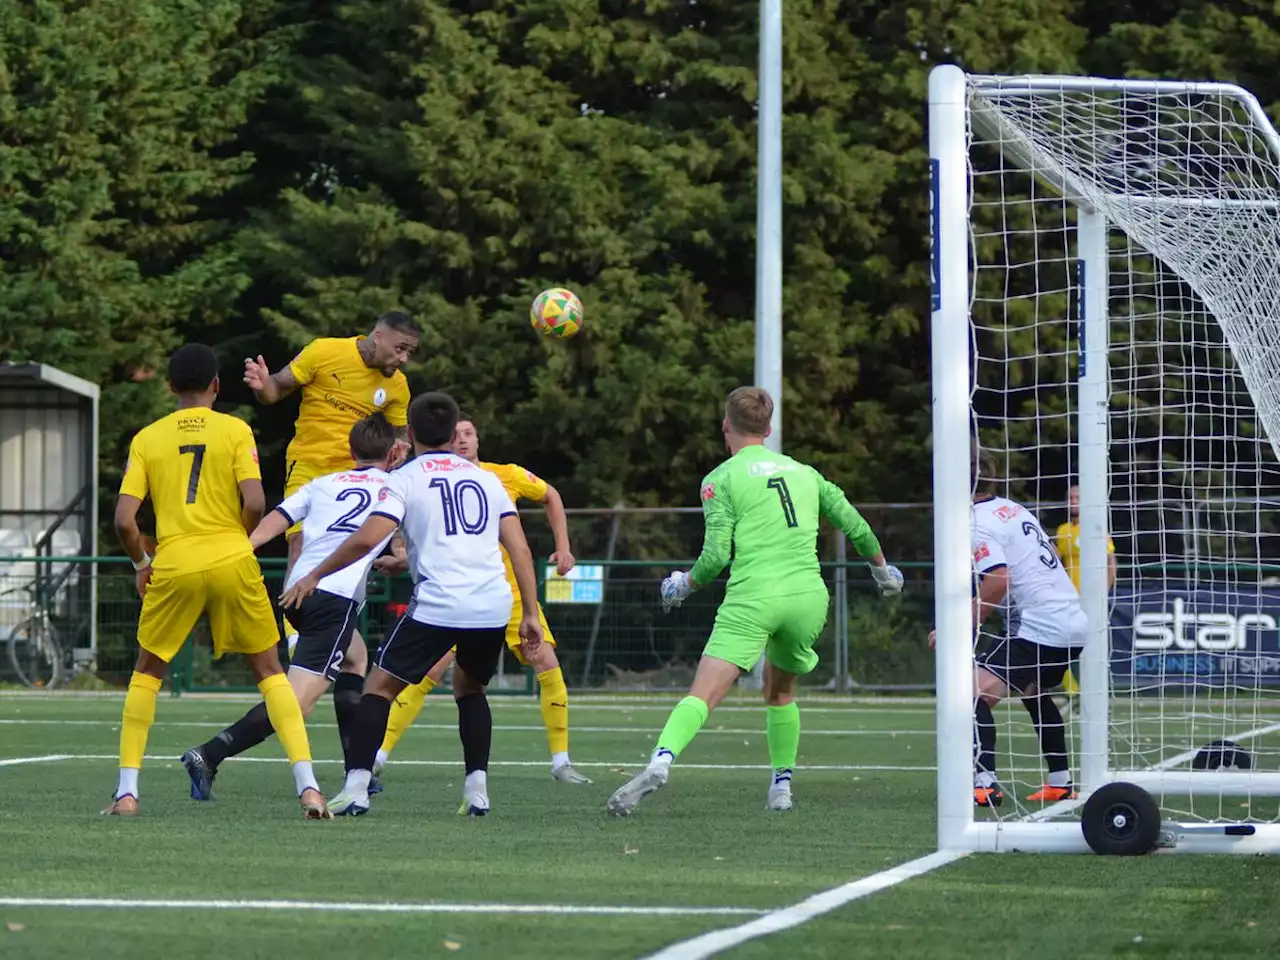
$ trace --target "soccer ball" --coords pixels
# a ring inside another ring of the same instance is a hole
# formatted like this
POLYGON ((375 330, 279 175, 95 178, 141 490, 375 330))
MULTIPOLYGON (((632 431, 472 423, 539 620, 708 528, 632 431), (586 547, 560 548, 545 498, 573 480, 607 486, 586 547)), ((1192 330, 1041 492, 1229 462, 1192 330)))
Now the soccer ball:
POLYGON ((584 317, 584 311, 581 301, 572 291, 564 288, 551 288, 540 293, 532 303, 530 314, 531 323, 534 329, 547 336, 557 338, 568 338, 578 333, 582 326, 584 317))

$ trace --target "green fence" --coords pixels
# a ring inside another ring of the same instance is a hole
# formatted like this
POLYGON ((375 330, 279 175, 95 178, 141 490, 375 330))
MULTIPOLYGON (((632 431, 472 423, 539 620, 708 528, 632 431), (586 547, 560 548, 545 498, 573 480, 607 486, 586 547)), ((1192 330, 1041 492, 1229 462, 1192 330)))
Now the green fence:
MULTIPOLYGON (((618 690, 678 689, 687 687, 725 588, 723 579, 698 592, 679 609, 664 615, 658 602, 658 583, 671 569, 688 569, 690 560, 610 561, 580 560, 577 581, 545 583, 545 569, 539 569, 539 591, 568 683, 573 687, 618 690)), ((823 571, 832 595, 832 611, 818 649, 822 662, 806 682, 835 689, 933 687, 933 657, 926 644, 933 606, 931 564, 902 564, 909 583, 903 596, 884 600, 877 595, 863 562, 823 563, 823 571), (847 664, 842 678, 835 673, 840 662, 847 664), (835 615, 841 605, 848 611, 843 620, 835 615)), ((111 686, 125 685, 137 653, 135 634, 140 604, 131 567, 124 558, 69 557, 56 559, 0 558, 0 604, 11 601, 7 614, 0 605, 0 631, 20 617, 23 604, 33 602, 32 594, 12 587, 74 564, 76 574, 47 598, 69 657, 73 648, 88 648, 92 586, 96 579, 98 622, 96 656, 83 666, 111 686)), ((248 668, 238 656, 213 661, 205 623, 201 620, 173 666, 174 692, 253 689, 248 668)), ((409 580, 372 574, 359 628, 374 648, 399 616, 412 591, 409 580)), ((505 687, 516 692, 533 690, 532 679, 509 654, 504 663, 505 687)), ((273 598, 281 592, 284 560, 262 559, 263 573, 273 598)), ((0 666, 0 682, 8 681, 6 663, 0 666)))

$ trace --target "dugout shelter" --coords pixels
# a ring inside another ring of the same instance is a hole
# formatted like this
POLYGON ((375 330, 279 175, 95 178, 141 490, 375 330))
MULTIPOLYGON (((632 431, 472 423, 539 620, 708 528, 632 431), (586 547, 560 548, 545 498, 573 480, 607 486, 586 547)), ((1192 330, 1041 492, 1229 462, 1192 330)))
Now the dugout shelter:
POLYGON ((64 643, 78 664, 93 661, 97 647, 97 575, 92 563, 57 562, 59 558, 98 555, 98 439, 100 388, 96 384, 40 363, 0 363, 0 642, 37 602, 51 604, 64 643))

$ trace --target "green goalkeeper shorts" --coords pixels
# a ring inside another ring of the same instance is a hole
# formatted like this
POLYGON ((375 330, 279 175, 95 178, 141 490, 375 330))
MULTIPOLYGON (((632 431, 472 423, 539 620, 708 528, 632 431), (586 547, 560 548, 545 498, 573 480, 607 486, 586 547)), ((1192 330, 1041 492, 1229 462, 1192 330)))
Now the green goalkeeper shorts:
POLYGON ((776 667, 793 674, 807 674, 818 664, 818 657, 813 648, 821 634, 828 614, 829 596, 824 586, 819 590, 782 596, 742 598, 727 597, 719 608, 712 633, 702 654, 727 661, 746 671, 752 670, 762 654, 776 667))

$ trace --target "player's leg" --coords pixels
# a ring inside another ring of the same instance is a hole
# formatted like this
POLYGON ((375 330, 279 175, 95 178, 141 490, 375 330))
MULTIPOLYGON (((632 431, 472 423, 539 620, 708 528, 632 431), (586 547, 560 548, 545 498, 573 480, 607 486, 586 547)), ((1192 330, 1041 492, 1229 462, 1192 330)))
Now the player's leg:
MULTIPOLYGON (((293 460, 287 462, 284 494, 283 499, 288 498, 312 479, 326 472, 313 464, 293 460)), ((301 524, 297 523, 289 527, 286 532, 287 558, 284 578, 286 583, 300 554, 302 546, 301 524)), ((291 655, 298 638, 298 631, 287 615, 282 615, 281 622, 284 636, 291 655)))
POLYGON ((420 682, 452 644, 439 629, 418 623, 406 615, 400 619, 378 650, 365 681, 361 699, 350 738, 350 748, 345 757, 346 778, 342 792, 332 800, 331 808, 336 815, 361 816, 370 809, 369 790, 378 749, 384 738, 393 702, 409 685, 420 682))
POLYGON ((334 679, 333 696, 335 718, 344 755, 346 755, 363 691, 363 683, 368 670, 368 654, 366 644, 358 629, 353 629, 339 671, 334 679))
POLYGON ((297 793, 305 819, 329 819, 329 813, 315 779, 309 742, 300 705, 281 664, 277 650, 279 638, 274 616, 256 557, 251 556, 206 572, 208 587, 207 609, 216 657, 232 651, 245 655, 264 701, 269 720, 291 764, 297 793))
MULTIPOLYGON (((348 601, 319 592, 307 598, 294 614, 300 630, 300 637, 294 648, 287 676, 304 718, 308 716, 337 673, 337 663, 352 640, 355 606, 348 601)), ((187 750, 180 759, 190 778, 192 799, 211 800, 213 783, 220 765, 227 758, 239 755, 263 742, 275 732, 264 701, 252 708, 240 719, 198 747, 187 750)))
POLYGON ((158 694, 169 664, 185 643, 204 606, 203 572, 174 577, 154 574, 143 599, 137 634, 140 649, 124 703, 119 745, 119 780, 112 804, 102 812, 111 815, 134 815, 138 813, 139 777, 150 729, 154 721, 158 694))
POLYGON ((974 671, 975 758, 974 795, 976 805, 988 807, 999 806, 1003 800, 1003 792, 999 786, 996 765, 996 731, 992 708, 1010 693, 1011 654, 1008 638, 1000 638, 993 647, 980 656, 974 671))
POLYGON ((504 644, 504 628, 454 631, 457 641, 457 661, 454 672, 454 693, 458 714, 458 729, 464 757, 465 775, 462 804, 458 813, 467 816, 485 816, 490 810, 487 788, 487 774, 492 738, 492 716, 486 693, 487 685, 495 674, 504 644))
POLYGON ((801 727, 799 707, 794 698, 797 677, 808 674, 817 666, 819 659, 814 648, 825 626, 830 599, 826 588, 780 598, 770 606, 773 632, 767 643, 764 693, 766 705, 766 734, 771 766, 770 783, 766 801, 767 810, 786 811, 792 808, 792 785, 797 758, 801 727))
POLYGON ((1059 708, 1051 695, 1045 692, 1061 683, 1068 674, 1070 662, 1077 652, 1074 648, 1056 648, 1032 644, 1028 641, 1021 641, 1035 648, 1036 665, 1036 683, 1023 692, 1022 702, 1031 717, 1048 770, 1044 786, 1027 797, 1030 802, 1050 803, 1076 798, 1077 792, 1071 779, 1065 722, 1059 708))
POLYGON ((590 779, 577 772, 571 764, 569 752, 568 707, 568 691, 556 652, 555 641, 540 604, 538 610, 544 641, 531 656, 519 636, 520 610, 518 605, 513 608, 513 616, 506 628, 506 643, 522 664, 533 668, 539 689, 540 708, 551 756, 553 778, 563 782, 578 784, 590 784, 590 779))
POLYGON ((447 670, 454 662, 455 652, 451 649, 436 663, 419 683, 409 685, 395 698, 387 724, 385 738, 377 753, 374 770, 375 774, 379 773, 403 735, 416 719, 423 707, 426 697, 438 686, 447 670))
POLYGON ((615 816, 630 816, 643 798, 666 785, 673 762, 703 727, 710 713, 733 687, 742 673, 750 671, 761 656, 769 636, 770 626, 761 618, 759 605, 753 602, 729 600, 721 604, 712 633, 705 648, 688 695, 679 702, 668 717, 646 768, 617 790, 609 799, 607 807, 615 816))

